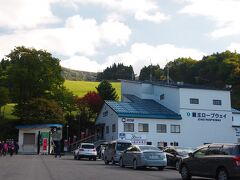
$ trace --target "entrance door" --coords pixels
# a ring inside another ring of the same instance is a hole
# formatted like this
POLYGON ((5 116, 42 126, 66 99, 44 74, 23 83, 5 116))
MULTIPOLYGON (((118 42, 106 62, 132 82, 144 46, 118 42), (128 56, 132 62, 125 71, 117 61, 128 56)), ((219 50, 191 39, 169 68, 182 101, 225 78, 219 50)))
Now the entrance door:
POLYGON ((36 144, 35 139, 36 141, 36 137, 35 133, 24 133, 23 136, 23 152, 26 153, 36 153, 36 149, 35 148, 36 144))

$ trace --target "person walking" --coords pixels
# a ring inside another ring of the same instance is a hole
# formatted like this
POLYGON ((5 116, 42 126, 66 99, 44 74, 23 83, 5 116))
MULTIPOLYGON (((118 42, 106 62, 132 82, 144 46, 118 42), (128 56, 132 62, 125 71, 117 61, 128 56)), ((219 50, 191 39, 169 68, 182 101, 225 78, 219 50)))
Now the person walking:
POLYGON ((4 142, 0 141, 0 156, 2 156, 3 152, 3 143, 4 142))
POLYGON ((3 153, 5 157, 7 155, 8 151, 8 143, 6 142, 4 142, 3 149, 4 153, 3 153))
POLYGON ((9 146, 9 150, 10 156, 13 156, 14 150, 14 146, 13 142, 10 142, 9 146))
POLYGON ((16 156, 18 153, 19 147, 18 142, 15 142, 14 147, 16 156))

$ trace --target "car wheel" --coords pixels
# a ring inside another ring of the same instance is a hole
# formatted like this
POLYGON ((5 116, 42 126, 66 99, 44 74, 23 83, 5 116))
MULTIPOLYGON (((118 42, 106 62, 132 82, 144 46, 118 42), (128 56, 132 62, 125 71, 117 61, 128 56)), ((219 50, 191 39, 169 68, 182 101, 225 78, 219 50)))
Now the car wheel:
POLYGON ((80 160, 81 159, 79 155, 77 155, 77 160, 80 160))
POLYGON ((74 153, 74 160, 78 159, 77 158, 77 157, 74 153))
POLYGON ((105 165, 108 165, 109 164, 109 160, 108 162, 107 157, 104 157, 104 161, 105 165))
POLYGON ((216 180, 228 180, 229 178, 228 179, 228 174, 226 170, 223 168, 222 168, 217 171, 216 180))
POLYGON ((176 170, 179 171, 180 161, 178 161, 180 160, 176 161, 175 166, 176 170))
POLYGON ((182 165, 180 172, 181 175, 183 180, 190 180, 191 179, 191 175, 187 167, 185 166, 187 165, 182 165))
POLYGON ((123 159, 121 157, 119 163, 120 167, 124 168, 125 167, 123 161, 123 159))
POLYGON ((160 166, 159 168, 158 166, 158 170, 162 171, 162 169, 163 171, 165 167, 164 166, 160 166))
POLYGON ((137 160, 133 160, 133 169, 136 170, 138 169, 137 162, 137 160))

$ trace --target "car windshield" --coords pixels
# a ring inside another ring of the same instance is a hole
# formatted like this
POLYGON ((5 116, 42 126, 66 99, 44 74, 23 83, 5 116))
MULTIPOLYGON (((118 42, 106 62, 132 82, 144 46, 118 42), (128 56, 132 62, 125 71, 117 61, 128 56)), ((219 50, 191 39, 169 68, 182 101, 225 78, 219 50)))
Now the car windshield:
POLYGON ((82 145, 82 148, 87 149, 94 149, 95 148, 94 145, 89 144, 86 144, 82 145))
POLYGON ((141 151, 150 150, 159 151, 161 150, 153 146, 139 146, 139 147, 141 151))
POLYGON ((125 150, 132 145, 130 144, 132 143, 117 143, 117 145, 116 150, 120 151, 124 151, 125 150))
POLYGON ((176 148, 176 150, 177 151, 179 155, 185 156, 194 151, 194 149, 193 148, 189 148, 180 147, 176 148))

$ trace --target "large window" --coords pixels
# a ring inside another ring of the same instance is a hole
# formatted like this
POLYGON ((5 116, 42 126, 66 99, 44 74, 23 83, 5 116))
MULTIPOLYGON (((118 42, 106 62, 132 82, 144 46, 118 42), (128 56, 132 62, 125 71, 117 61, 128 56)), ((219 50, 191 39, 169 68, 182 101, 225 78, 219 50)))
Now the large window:
POLYGON ((171 125, 171 133, 180 133, 180 125, 171 125))
POLYGON ((195 98, 190 98, 190 104, 199 104, 199 99, 195 98))
POLYGON ((167 131, 167 125, 165 124, 157 124, 156 128, 157 126, 157 133, 166 133, 167 131))
POLYGON ((149 132, 149 128, 148 124, 139 123, 138 126, 138 132, 149 132))
POLYGON ((134 132, 134 123, 124 123, 124 132, 134 132))
POLYGON ((116 125, 114 124, 112 124, 112 132, 116 132, 116 125))
POLYGON ((222 104, 221 100, 218 100, 214 99, 213 101, 213 105, 222 105, 222 104))

